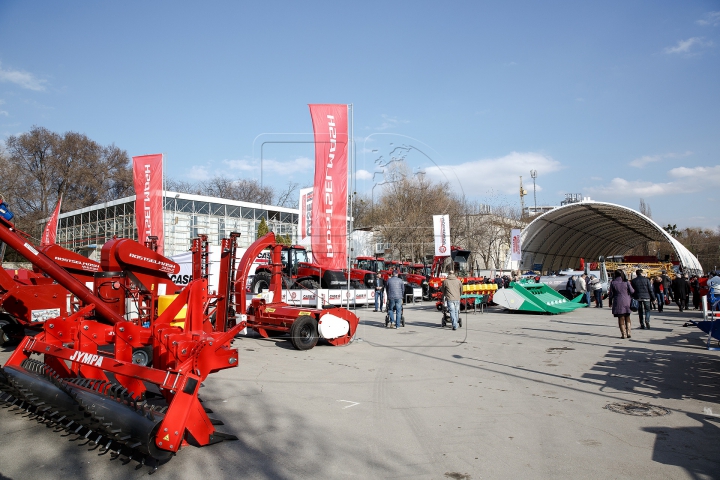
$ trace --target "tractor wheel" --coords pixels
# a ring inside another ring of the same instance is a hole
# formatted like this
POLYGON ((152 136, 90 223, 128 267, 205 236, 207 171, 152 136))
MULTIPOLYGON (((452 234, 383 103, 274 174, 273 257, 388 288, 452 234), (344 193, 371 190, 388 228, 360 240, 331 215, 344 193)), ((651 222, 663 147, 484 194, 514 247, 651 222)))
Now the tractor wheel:
POLYGON ((4 319, 0 319, 0 347, 7 345, 10 343, 10 339, 8 335, 4 332, 4 326, 9 325, 9 321, 8 321, 4 319))
POLYGON ((298 282, 299 285, 306 289, 313 290, 321 289, 320 288, 320 286, 316 280, 312 279, 306 279, 298 282))
POLYGON ((259 272, 261 273, 256 273, 252 281, 251 288, 252 293, 255 294, 261 293, 262 289, 269 289, 270 285, 271 275, 266 272, 259 272))
POLYGON ((401 326, 404 327, 405 327, 405 322, 404 315, 401 315, 401 326))
POLYGON ((458 321, 458 326, 461 327, 462 327, 462 320, 459 316, 458 321))
POLYGON ((319 337, 318 338, 317 326, 314 319, 308 316, 302 316, 295 320, 291 328, 291 341, 294 347, 299 350, 308 350, 313 348, 317 344, 319 337))
POLYGON ((441 326, 444 327, 445 327, 447 323, 446 324, 446 319, 444 314, 441 321, 441 326))
POLYGON ((22 331, 22 329, 9 315, 5 314, 0 314, 0 347, 5 346, 12 345, 14 338, 11 334, 16 328, 22 331))

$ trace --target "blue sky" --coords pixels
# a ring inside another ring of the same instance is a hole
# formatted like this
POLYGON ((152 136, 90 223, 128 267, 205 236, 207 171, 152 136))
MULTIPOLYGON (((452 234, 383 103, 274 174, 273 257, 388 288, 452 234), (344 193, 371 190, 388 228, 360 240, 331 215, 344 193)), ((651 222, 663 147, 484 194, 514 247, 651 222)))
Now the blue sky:
MULTIPOLYGON (((489 203, 516 204, 519 174, 533 197, 529 170, 537 169, 538 205, 557 205, 568 192, 638 208, 640 197, 649 203, 657 223, 717 228, 720 218, 720 1, 552 2, 134 2, 28 2, 0 1, 0 141, 38 125, 57 132, 78 131, 103 144, 113 143, 134 155, 165 152, 167 174, 188 181, 218 174, 259 178, 261 142, 312 139, 308 103, 353 103, 359 191, 370 192, 377 158, 403 146, 413 168, 443 179, 442 171, 460 193, 489 203)), ((262 151, 263 181, 281 187, 289 181, 311 183, 313 145, 266 143, 262 151)))

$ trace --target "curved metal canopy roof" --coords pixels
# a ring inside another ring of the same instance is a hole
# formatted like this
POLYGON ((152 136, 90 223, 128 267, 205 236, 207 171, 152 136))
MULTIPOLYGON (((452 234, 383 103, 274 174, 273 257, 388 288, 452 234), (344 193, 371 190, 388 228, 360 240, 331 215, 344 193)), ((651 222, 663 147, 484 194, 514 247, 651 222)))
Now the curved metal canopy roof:
POLYGON ((557 271, 578 265, 580 258, 597 259, 601 256, 622 255, 637 246, 649 241, 665 242, 670 244, 684 271, 690 273, 702 273, 702 268, 696 257, 661 227, 651 219, 637 211, 620 205, 588 200, 559 207, 539 216, 524 229, 521 234, 522 256, 521 268, 530 270, 536 264, 542 264, 542 270, 557 271))

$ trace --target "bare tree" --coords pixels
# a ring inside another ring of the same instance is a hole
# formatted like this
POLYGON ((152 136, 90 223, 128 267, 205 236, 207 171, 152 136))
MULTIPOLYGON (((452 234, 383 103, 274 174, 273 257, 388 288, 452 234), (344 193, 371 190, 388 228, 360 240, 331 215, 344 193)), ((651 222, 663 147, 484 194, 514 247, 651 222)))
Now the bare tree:
POLYGON ((295 182, 289 181, 284 190, 280 191, 277 195, 274 205, 290 208, 298 208, 299 201, 298 192, 299 188, 299 184, 295 182))
POLYGON ((59 197, 63 196, 62 211, 68 211, 115 199, 132 193, 132 171, 127 153, 113 145, 103 147, 83 134, 69 131, 62 135, 36 126, 29 131, 17 136, 10 136, 6 141, 6 150, 0 157, 0 191, 16 213, 19 227, 37 235, 41 226, 37 224, 38 220, 49 216, 59 197))
POLYGON ((272 187, 268 186, 261 186, 257 180, 251 179, 236 179, 220 176, 215 176, 213 178, 195 183, 177 180, 170 177, 165 177, 165 186, 166 190, 175 191, 180 193, 184 193, 209 196, 231 200, 248 202, 268 205, 272 204, 274 196, 274 191, 272 187))

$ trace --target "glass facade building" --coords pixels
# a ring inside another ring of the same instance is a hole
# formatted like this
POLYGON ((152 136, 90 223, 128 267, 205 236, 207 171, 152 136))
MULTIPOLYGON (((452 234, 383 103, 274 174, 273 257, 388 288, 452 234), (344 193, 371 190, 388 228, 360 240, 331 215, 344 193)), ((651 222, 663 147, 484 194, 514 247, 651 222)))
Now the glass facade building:
MULTIPOLYGON (((170 257, 189 250, 192 239, 201 234, 207 234, 211 244, 219 245, 221 239, 233 232, 240 233, 238 245, 245 248, 255 241, 258 226, 264 217, 269 229, 277 234, 289 235, 295 244, 298 240, 298 224, 299 210, 295 209, 228 200, 219 198, 164 191, 164 255, 170 257)), ((115 236, 138 240, 135 216, 135 195, 61 214, 58 223, 57 242, 60 246, 98 260, 102 245, 115 236)))

